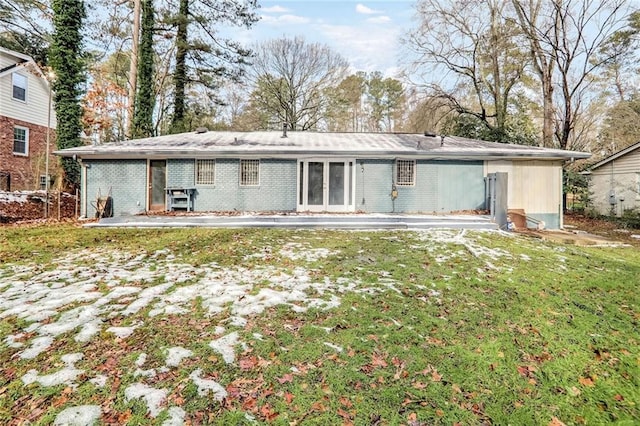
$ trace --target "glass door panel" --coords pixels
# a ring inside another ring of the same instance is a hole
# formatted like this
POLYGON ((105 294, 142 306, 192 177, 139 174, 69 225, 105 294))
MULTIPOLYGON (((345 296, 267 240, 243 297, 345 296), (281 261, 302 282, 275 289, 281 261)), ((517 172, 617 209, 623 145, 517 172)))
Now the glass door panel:
POLYGON ((150 171, 149 176, 149 190, 150 210, 163 210, 166 208, 165 203, 166 191, 165 193, 166 181, 166 160, 150 160, 149 167, 150 171))
POLYGON ((329 162, 329 185, 328 204, 334 206, 338 205, 343 206, 345 203, 345 166, 344 162, 329 162))
POLYGON ((297 207, 298 211, 331 212, 345 212, 354 210, 353 202, 354 198, 353 194, 354 174, 355 169, 353 160, 336 161, 327 159, 312 159, 310 160, 299 160, 298 165, 298 203, 297 207))
POLYGON ((308 162, 307 201, 307 205, 324 206, 324 162, 308 162))

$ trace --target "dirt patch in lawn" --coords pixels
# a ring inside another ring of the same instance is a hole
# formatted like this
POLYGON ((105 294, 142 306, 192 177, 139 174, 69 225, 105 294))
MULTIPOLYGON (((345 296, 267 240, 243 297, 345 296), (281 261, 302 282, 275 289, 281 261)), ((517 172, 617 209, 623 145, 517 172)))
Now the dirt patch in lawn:
POLYGON ((620 228, 619 224, 602 219, 594 218, 579 214, 565 214, 564 219, 565 227, 567 231, 579 235, 584 232, 611 240, 633 245, 640 246, 640 229, 628 229, 620 228))

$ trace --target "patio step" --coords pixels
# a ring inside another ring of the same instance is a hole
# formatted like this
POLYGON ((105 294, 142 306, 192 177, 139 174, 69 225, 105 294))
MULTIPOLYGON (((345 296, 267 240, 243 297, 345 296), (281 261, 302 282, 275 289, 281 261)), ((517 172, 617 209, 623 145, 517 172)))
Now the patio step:
POLYGON ((127 216, 104 218, 96 222, 87 223, 84 227, 200 227, 223 228, 262 228, 331 229, 418 229, 441 228, 464 229, 498 229, 498 225, 490 220, 489 216, 477 215, 388 215, 371 214, 335 215, 320 214, 316 215, 297 214, 287 215, 242 215, 232 216, 216 215, 142 216, 127 216))

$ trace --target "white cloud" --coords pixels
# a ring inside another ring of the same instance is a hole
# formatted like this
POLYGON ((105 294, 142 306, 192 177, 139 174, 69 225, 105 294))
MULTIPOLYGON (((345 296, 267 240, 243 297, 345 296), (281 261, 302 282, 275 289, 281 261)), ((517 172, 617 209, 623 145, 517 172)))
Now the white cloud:
POLYGON ((380 16, 369 18, 366 21, 366 22, 374 24, 384 24, 388 23, 392 21, 390 17, 386 16, 382 15, 384 16, 380 16))
POLYGON ((355 70, 368 72, 375 71, 381 71, 386 74, 396 66, 397 61, 396 54, 399 50, 399 29, 393 28, 383 31, 376 31, 369 26, 361 27, 330 25, 322 25, 318 27, 326 38, 331 41, 330 46, 337 51, 349 61, 355 70))
POLYGON ((261 15, 261 22, 270 25, 295 24, 306 24, 312 21, 309 18, 301 16, 286 14, 276 17, 265 15, 261 15))
POLYGON ((356 5, 356 12, 362 14, 368 14, 366 15, 373 14, 378 14, 383 12, 376 10, 375 10, 368 7, 360 3, 356 5))
POLYGON ((290 11, 290 10, 284 7, 277 5, 273 5, 275 6, 260 8, 261 11, 267 13, 286 13, 290 11))

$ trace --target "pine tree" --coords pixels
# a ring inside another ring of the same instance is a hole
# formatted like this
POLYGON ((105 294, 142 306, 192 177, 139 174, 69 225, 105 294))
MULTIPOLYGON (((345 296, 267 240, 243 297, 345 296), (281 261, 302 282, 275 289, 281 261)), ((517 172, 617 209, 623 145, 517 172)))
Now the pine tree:
POLYGON ((184 122, 186 79, 187 81, 186 66, 186 55, 189 48, 188 43, 189 0, 180 0, 179 14, 177 18, 176 55, 176 64, 174 74, 174 83, 175 87, 174 102, 174 112, 171 125, 171 133, 178 133, 186 131, 184 122))
MULTIPOLYGON (((50 63, 56 76, 53 85, 53 89, 55 93, 55 107, 57 118, 57 148, 61 149, 82 146, 80 136, 82 129, 81 121, 82 109, 80 102, 82 86, 85 81, 85 62, 82 50, 82 24, 86 14, 83 0, 52 0, 54 32, 50 53, 50 63)), ((77 162, 69 158, 63 158, 62 163, 65 174, 66 184, 71 187, 79 185, 80 180, 80 168, 77 162)))
POLYGON ((154 132, 153 123, 153 114, 155 103, 155 99, 153 87, 154 83, 154 51, 153 47, 154 13, 153 0, 143 0, 142 5, 142 13, 141 40, 139 48, 139 56, 137 74, 138 74, 137 93, 135 101, 134 122, 133 137, 148 137, 153 136, 154 132))
POLYGON ((249 27, 260 19, 254 10, 259 6, 257 0, 179 0, 178 14, 172 13, 169 22, 176 30, 175 36, 176 44, 175 66, 173 78, 174 89, 173 112, 170 128, 171 134, 191 130, 185 119, 187 112, 187 90, 194 85, 214 90, 220 87, 222 79, 238 80, 251 53, 237 42, 223 37, 218 31, 219 26, 228 26, 249 27))

